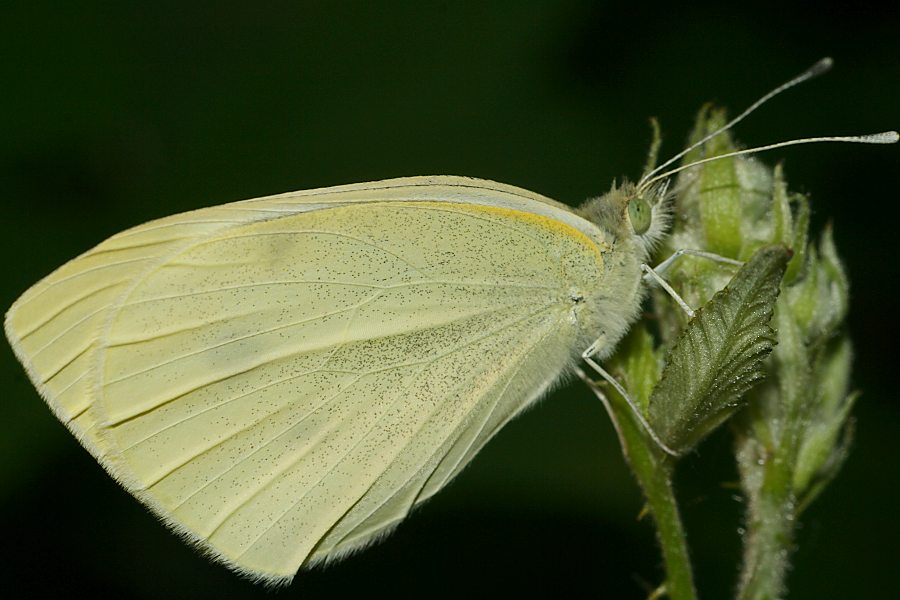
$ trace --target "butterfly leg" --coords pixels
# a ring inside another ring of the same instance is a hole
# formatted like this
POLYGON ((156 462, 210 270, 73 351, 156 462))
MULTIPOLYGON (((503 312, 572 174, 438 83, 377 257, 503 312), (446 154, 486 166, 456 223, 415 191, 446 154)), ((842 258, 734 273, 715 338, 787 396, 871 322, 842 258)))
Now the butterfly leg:
POLYGON ((673 264, 675 260, 685 255, 695 256, 721 263, 737 266, 743 266, 743 262, 716 254, 698 250, 684 249, 679 249, 655 267, 655 268, 645 264, 640 265, 645 274, 643 278, 645 282, 656 281, 676 302, 692 319, 694 312, 674 289, 662 278, 661 274, 673 264))
MULTIPOLYGON (((738 266, 743 266, 743 262, 716 254, 699 250, 687 249, 678 249, 654 268, 654 270, 657 274, 661 274, 679 258, 685 255, 701 257, 716 262, 738 266)), ((644 275, 645 281, 648 280, 648 275, 644 275)))
POLYGON ((687 314, 689 318, 693 318, 695 314, 694 310, 684 301, 681 297, 653 268, 645 264, 641 264, 641 269, 646 273, 644 276, 645 278, 649 277, 656 281, 676 302, 687 314))
MULTIPOLYGON (((660 274, 680 257, 686 255, 696 256, 717 262, 737 266, 742 266, 743 262, 704 251, 685 249, 679 249, 654 268, 642 263, 641 268, 644 273, 643 280, 648 281, 655 281, 673 298, 689 317, 693 317, 695 312, 668 283, 660 274)), ((653 430, 644 417, 640 409, 621 384, 597 362, 594 358, 605 345, 605 336, 601 336, 588 347, 582 354, 582 359, 597 373, 605 380, 625 399, 639 423, 661 449, 670 455, 677 456, 676 452, 666 446, 653 430)), ((584 380, 604 404, 609 412, 609 404, 607 398, 592 379, 581 369, 576 367, 576 372, 580 378, 584 380)))
MULTIPOLYGON (((597 363, 592 357, 597 351, 599 339, 582 353, 583 360, 606 381, 625 399, 639 423, 659 447, 665 452, 673 456, 679 456, 676 452, 663 443, 646 420, 634 400, 617 380, 597 363)), ((613 415, 607 398, 599 388, 596 382, 592 379, 581 369, 576 367, 576 374, 585 382, 603 403, 609 414, 613 415)), ((614 425, 618 428, 614 418, 614 425)))

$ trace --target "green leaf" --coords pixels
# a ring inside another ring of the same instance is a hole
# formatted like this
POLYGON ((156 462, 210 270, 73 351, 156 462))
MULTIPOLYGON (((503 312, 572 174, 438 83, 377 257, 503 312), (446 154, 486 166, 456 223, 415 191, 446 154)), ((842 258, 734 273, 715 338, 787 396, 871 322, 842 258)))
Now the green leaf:
POLYGON ((793 216, 791 211, 788 192, 782 166, 779 164, 774 167, 774 178, 772 194, 772 219, 775 228, 773 234, 773 242, 784 244, 790 246, 793 241, 792 237, 794 232, 793 227, 793 216))
POLYGON ((793 283, 804 275, 804 270, 807 266, 808 232, 811 212, 808 198, 800 194, 794 194, 793 199, 796 206, 796 213, 794 219, 793 239, 790 245, 795 254, 790 263, 785 278, 786 283, 793 283))
POLYGON ((815 368, 813 389, 815 393, 812 406, 806 407, 803 415, 804 421, 794 468, 793 483, 794 492, 807 503, 834 478, 849 450, 849 432, 850 412, 858 395, 855 391, 848 394, 852 357, 852 348, 848 337, 842 336, 831 341, 819 357, 815 368))
POLYGON ((654 345, 653 337, 645 326, 637 325, 631 329, 624 339, 619 343, 615 357, 610 362, 610 366, 617 375, 622 377, 624 385, 639 408, 642 414, 646 414, 653 389, 660 377, 661 358, 654 345))
MULTIPOLYGON (((710 251, 725 256, 739 256, 743 238, 741 230, 742 216, 737 160, 721 160, 705 164, 699 175, 699 208, 707 245, 710 251)), ((704 147, 708 157, 724 154, 734 150, 735 146, 729 135, 720 135, 707 142, 704 147)), ((706 126, 717 129, 726 122, 725 111, 713 110, 706 126)))
POLYGON ((700 309, 676 342, 670 353, 663 374, 650 399, 648 414, 648 423, 668 447, 680 453, 689 451, 703 438, 743 405, 742 395, 764 377, 763 361, 773 348, 775 335, 767 323, 771 320, 781 281, 791 254, 784 246, 768 246, 761 249, 742 267, 729 284, 700 309))

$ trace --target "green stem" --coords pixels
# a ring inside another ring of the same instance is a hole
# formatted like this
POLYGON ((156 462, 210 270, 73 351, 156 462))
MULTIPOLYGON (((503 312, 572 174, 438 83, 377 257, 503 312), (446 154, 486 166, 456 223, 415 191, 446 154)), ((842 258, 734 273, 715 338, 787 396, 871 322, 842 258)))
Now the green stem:
POLYGON ((665 591, 671 600, 697 600, 686 538, 672 484, 673 458, 665 454, 649 436, 626 401, 617 394, 613 393, 605 398, 599 390, 595 390, 604 402, 616 427, 623 450, 646 497, 648 510, 655 522, 666 571, 665 591))
POLYGON ((809 424, 808 409, 815 401, 816 382, 809 367, 810 361, 801 332, 790 311, 779 307, 775 317, 779 334, 779 345, 775 351, 774 370, 778 378, 778 385, 771 388, 770 393, 761 395, 745 414, 745 431, 737 438, 738 465, 747 502, 747 530, 744 541, 744 556, 737 596, 738 600, 779 600, 786 595, 786 578, 794 545, 794 533, 798 511, 797 493, 793 484, 803 435, 809 424))
POLYGON ((694 600, 696 596, 686 538, 672 486, 670 464, 638 476, 648 502, 648 508, 654 519, 667 573, 666 587, 670 598, 674 600, 694 600))
POLYGON ((748 529, 745 540, 745 557, 741 575, 738 598, 742 600, 776 600, 784 597, 786 589, 785 582, 793 540, 796 509, 796 503, 791 484, 790 471, 774 461, 765 467, 761 493, 747 496, 750 500, 748 529))

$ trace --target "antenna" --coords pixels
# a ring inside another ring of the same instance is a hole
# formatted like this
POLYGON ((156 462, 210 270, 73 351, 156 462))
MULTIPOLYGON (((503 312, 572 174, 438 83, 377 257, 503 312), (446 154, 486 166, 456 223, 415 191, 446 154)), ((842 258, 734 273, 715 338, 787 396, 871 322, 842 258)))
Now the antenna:
POLYGON ((757 153, 782 147, 811 143, 828 142, 842 142, 872 144, 890 144, 900 142, 900 134, 895 131, 888 131, 878 133, 853 136, 831 136, 804 138, 784 141, 772 144, 736 151, 699 160, 664 172, 650 178, 643 178, 637 187, 638 192, 645 190, 661 179, 665 179, 674 174, 684 170, 701 164, 736 156, 757 153))
POLYGON ((664 169, 696 148, 731 128, 773 97, 801 83, 828 71, 833 64, 833 60, 827 56, 802 73, 764 95, 736 117, 721 127, 675 155, 643 176, 636 186, 638 193, 646 190, 654 183, 692 166, 738 155, 755 153, 791 145, 821 142, 841 142, 885 144, 897 142, 900 138, 895 130, 876 134, 856 136, 835 136, 804 138, 743 150, 708 158, 660 173, 664 169))

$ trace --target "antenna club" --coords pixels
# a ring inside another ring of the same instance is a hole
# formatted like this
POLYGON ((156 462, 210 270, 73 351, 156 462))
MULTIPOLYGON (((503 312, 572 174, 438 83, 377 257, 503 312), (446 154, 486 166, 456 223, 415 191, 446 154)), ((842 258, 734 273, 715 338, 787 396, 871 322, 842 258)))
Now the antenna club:
POLYGON ((817 76, 826 72, 832 68, 834 62, 831 57, 824 57, 809 69, 808 73, 809 77, 813 77, 817 76))
POLYGON ((778 148, 803 144, 827 142, 838 142, 872 144, 890 144, 900 141, 900 135, 895 130, 873 134, 849 136, 826 136, 795 139, 731 152, 706 158, 651 176, 645 176, 637 185, 638 193, 647 189, 654 183, 674 174, 695 166, 732 157, 758 153, 778 148))

